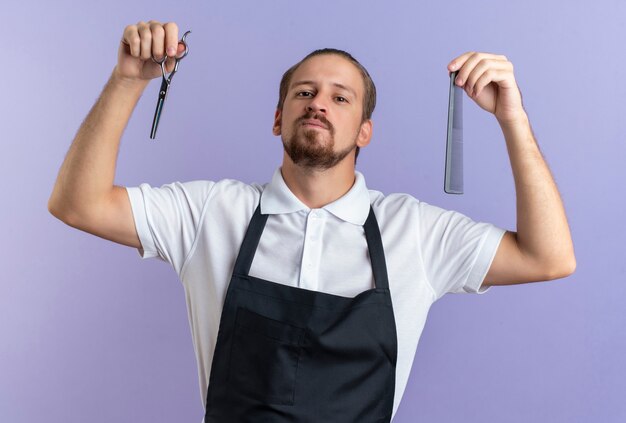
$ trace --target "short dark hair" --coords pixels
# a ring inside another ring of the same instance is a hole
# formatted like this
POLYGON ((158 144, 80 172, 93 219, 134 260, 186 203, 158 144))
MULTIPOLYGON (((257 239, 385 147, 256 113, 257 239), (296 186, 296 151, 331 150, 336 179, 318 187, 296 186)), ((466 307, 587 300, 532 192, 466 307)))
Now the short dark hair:
MULTIPOLYGON (((327 54, 332 54, 340 56, 348 60, 355 65, 362 75, 364 88, 362 123, 371 118, 376 102, 376 90, 375 85, 367 70, 352 55, 345 51, 332 48, 325 48, 316 50, 310 53, 297 63, 289 68, 283 75, 280 83, 279 94, 277 109, 282 110, 292 77, 295 72, 299 67, 303 63, 310 58, 315 56, 327 54)), ((355 163, 359 153, 360 148, 357 146, 355 154, 355 163)))

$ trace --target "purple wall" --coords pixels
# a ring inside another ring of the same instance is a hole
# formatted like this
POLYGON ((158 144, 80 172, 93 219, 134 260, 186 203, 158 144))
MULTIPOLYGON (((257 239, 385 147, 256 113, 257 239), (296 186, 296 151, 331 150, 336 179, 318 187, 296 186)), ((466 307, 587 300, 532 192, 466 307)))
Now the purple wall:
POLYGON ((350 50, 369 70, 380 92, 372 143, 361 152, 357 169, 364 173, 369 187, 386 193, 407 192, 419 199, 515 230, 515 192, 505 145, 496 119, 465 97, 466 195, 449 197, 442 191, 448 80, 446 64, 468 49, 505 54, 512 62, 536 136, 562 193, 574 237, 578 266, 575 275, 560 281, 494 288, 486 295, 448 295, 433 306, 418 348, 410 380, 394 422, 626 422, 625 316, 626 280, 624 198, 626 143, 624 120, 624 34, 626 3, 620 0, 602 0, 593 7, 582 1, 375 2, 350 0, 308 3, 289 1, 193 1, 177 4, 171 1, 46 2, 41 1, 3 6, 0 28, 3 84, 0 104, 3 153, 0 157, 0 177, 6 183, 0 215, 2 271, 0 282, 0 422, 199 422, 202 415, 195 362, 182 287, 170 266, 156 260, 142 261, 136 251, 72 229, 49 215, 46 205, 59 168, 75 134, 112 71, 124 26, 148 19, 177 22, 182 30, 191 29, 190 52, 175 77, 155 143, 148 138, 159 82, 153 80, 140 101, 122 140, 115 183, 134 187, 145 181, 155 186, 178 180, 235 178, 248 182, 267 182, 282 159, 281 141, 270 133, 281 72, 313 49, 329 46, 350 50))

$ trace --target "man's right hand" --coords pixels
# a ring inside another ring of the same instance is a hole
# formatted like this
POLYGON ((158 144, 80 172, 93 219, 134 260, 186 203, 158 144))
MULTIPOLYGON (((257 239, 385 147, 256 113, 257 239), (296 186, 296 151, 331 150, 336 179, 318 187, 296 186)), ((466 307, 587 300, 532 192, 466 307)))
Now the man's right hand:
POLYGON ((168 57, 166 63, 166 72, 171 72, 175 64, 174 56, 180 56, 185 50, 184 46, 178 43, 178 26, 172 22, 162 24, 157 21, 152 20, 146 23, 142 21, 134 25, 130 25, 125 28, 118 52, 118 62, 114 71, 115 76, 128 83, 145 83, 162 75, 160 64, 155 63, 151 58, 152 54, 156 59, 161 59, 166 53, 168 57))

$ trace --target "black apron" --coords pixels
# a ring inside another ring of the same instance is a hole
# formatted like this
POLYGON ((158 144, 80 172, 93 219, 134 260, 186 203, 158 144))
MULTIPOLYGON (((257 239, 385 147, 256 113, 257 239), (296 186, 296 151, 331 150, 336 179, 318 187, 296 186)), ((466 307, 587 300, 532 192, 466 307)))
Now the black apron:
POLYGON ((207 392, 205 423, 375 423, 390 422, 394 400, 397 353, 397 337, 384 253, 379 228, 371 205, 364 227, 376 287, 365 291, 352 298, 294 287, 249 276, 249 270, 268 216, 260 214, 260 203, 251 220, 238 255, 223 307, 207 392))

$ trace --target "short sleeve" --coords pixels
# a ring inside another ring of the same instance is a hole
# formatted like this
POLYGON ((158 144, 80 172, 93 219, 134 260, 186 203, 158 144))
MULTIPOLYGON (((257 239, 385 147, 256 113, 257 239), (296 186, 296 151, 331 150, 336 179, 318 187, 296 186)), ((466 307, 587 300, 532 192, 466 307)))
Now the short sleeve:
POLYGON ((476 222, 459 212, 447 210, 421 202, 420 207, 420 223, 419 227, 422 244, 421 252, 427 278, 434 290, 438 299, 447 293, 484 293, 490 287, 480 287, 490 267, 505 230, 488 223, 476 222))
POLYGON ((142 246, 137 250, 142 258, 151 258, 155 257, 171 264, 179 274, 198 233, 204 207, 214 185, 214 181, 192 181, 183 183, 179 182, 170 183, 157 188, 144 183, 137 187, 127 187, 136 229, 142 246))

